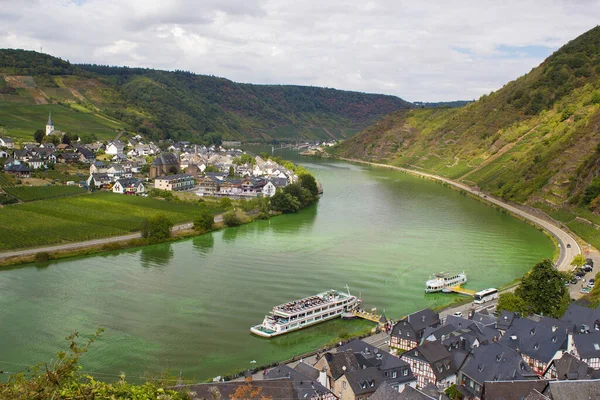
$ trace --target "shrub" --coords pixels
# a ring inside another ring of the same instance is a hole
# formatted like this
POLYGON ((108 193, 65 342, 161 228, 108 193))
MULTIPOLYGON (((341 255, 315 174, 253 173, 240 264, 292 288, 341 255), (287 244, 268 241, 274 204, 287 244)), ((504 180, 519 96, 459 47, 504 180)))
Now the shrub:
POLYGON ((225 225, 229 227, 233 227, 241 225, 243 222, 239 215, 237 215, 234 211, 230 211, 223 214, 223 221, 225 225))
POLYGON ((47 252, 38 252, 40 253, 36 253, 34 257, 35 262, 48 262, 50 259, 50 254, 47 252))
POLYGON ((205 209, 203 209, 199 213, 194 220, 194 229, 201 231, 208 231, 212 229, 214 222, 214 218, 212 213, 205 209))
POLYGON ((173 224, 166 216, 162 215, 159 215, 146 219, 145 219, 142 225, 142 237, 146 238, 159 240, 164 239, 171 237, 172 230, 173 224))

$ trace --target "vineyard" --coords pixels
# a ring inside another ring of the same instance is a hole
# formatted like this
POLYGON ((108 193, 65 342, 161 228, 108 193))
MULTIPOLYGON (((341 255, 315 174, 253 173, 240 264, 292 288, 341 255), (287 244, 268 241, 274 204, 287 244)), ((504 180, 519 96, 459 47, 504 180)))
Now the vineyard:
POLYGON ((69 196, 86 193, 85 189, 75 186, 2 186, 2 189, 7 193, 15 197, 24 202, 34 201, 66 196, 69 196))
MULTIPOLYGON (((0 224, 3 228, 3 233, 0 237, 0 251, 82 241, 125 234, 140 230, 144 219, 162 213, 175 224, 192 221, 200 206, 190 203, 172 203, 154 199, 120 195, 107 192, 101 192, 88 195, 56 198, 9 206, 0 209, 0 224)), ((209 208, 214 213, 220 210, 216 208, 209 208)))

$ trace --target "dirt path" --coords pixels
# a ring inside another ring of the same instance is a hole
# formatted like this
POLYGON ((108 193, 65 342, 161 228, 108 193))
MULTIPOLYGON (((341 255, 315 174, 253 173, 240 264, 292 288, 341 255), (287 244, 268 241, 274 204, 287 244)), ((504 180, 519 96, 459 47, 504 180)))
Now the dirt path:
MULTIPOLYGON (((132 234, 105 238, 59 245, 50 246, 0 253, 0 259, 11 257, 26 256, 42 252, 51 252, 69 250, 78 249, 100 245, 131 240, 136 239, 141 237, 141 233, 137 232, 132 234)), ((176 225, 172 229, 173 232, 190 229, 193 227, 193 223, 188 222, 183 224, 176 225)), ((214 219, 215 223, 223 222, 222 214, 217 214, 214 219)))

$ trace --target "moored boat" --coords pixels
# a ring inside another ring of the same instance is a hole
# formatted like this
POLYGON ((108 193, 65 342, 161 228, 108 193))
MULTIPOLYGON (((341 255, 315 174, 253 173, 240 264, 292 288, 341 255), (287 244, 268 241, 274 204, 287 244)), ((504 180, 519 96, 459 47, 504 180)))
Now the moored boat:
POLYGON ((464 272, 455 274, 450 274, 442 272, 436 274, 430 279, 426 281, 425 288, 425 293, 432 293, 437 292, 444 291, 444 289, 449 290, 449 288, 463 284, 467 282, 467 277, 464 272))
POLYGON ((272 312, 264 317, 262 324, 251 327, 250 331, 256 335, 269 338, 290 332, 341 316, 346 313, 350 313, 360 306, 361 300, 355 296, 351 295, 349 291, 346 293, 334 289, 312 296, 282 304, 274 307, 272 312))

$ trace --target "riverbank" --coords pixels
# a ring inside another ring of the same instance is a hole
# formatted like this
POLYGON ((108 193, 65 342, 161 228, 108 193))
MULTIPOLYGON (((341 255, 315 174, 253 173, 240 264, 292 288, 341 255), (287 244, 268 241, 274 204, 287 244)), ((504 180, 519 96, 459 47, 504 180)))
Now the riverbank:
POLYGON ((576 255, 581 254, 581 248, 578 242, 571 233, 564 230, 556 223, 550 223, 551 218, 543 219, 527 211, 471 187, 455 181, 435 175, 401 167, 355 159, 339 157, 339 159, 350 162, 391 169, 430 179, 441 183, 446 184, 470 194, 481 201, 501 208, 509 212, 514 216, 527 221, 542 229, 554 238, 558 244, 559 256, 556 265, 557 269, 564 271, 568 271, 571 267, 571 262, 576 255))

